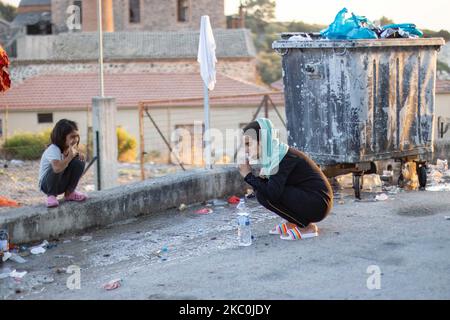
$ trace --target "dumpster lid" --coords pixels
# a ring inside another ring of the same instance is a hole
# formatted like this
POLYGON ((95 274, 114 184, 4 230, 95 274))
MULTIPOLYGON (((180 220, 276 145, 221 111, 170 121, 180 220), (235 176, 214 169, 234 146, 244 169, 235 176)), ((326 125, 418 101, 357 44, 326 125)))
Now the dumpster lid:
POLYGON ((318 33, 307 33, 313 40, 289 40, 290 37, 301 34, 306 34, 301 32, 295 33, 282 33, 281 38, 283 39, 274 41, 272 45, 272 49, 306 48, 358 48, 381 47, 409 47, 414 46, 418 47, 429 46, 433 46, 437 49, 446 44, 444 38, 420 38, 414 39, 408 38, 386 39, 369 39, 347 40, 334 40, 322 39, 318 33))

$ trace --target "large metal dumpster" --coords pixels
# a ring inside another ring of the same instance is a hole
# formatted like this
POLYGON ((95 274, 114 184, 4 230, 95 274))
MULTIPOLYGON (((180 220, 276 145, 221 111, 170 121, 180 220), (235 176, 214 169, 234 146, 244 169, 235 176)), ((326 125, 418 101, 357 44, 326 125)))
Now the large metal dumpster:
POLYGON ((374 161, 388 159, 429 158, 433 150, 433 139, 437 50, 446 43, 441 38, 413 39, 341 40, 336 41, 324 40, 301 41, 289 39, 296 34, 283 34, 281 40, 273 42, 273 48, 282 55, 282 62, 288 137, 288 143, 307 153, 321 166, 354 165, 356 173, 367 171, 367 165, 374 161))

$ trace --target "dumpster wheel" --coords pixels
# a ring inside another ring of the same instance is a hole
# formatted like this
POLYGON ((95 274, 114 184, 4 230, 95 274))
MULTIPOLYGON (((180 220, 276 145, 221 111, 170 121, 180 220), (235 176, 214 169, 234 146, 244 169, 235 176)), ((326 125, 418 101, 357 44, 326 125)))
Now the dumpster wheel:
POLYGON ((355 193, 355 197, 360 200, 361 200, 362 179, 362 172, 353 172, 353 188, 355 193))
POLYGON ((427 183, 427 175, 426 166, 422 164, 423 165, 419 165, 417 170, 419 181, 420 189, 424 191, 427 183))

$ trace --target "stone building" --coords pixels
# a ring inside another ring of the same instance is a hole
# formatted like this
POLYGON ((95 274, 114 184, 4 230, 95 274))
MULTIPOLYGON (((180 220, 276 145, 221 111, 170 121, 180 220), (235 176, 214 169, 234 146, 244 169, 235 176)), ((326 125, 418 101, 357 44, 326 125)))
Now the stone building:
MULTIPOLYGON (((224 0, 102 0, 104 24, 108 26, 107 31, 172 31, 197 30, 201 15, 209 15, 215 29, 226 28, 226 18, 224 14, 224 0)), ((21 0, 18 9, 18 15, 14 22, 15 26, 23 26, 28 34, 39 34, 57 33, 70 31, 67 22, 73 14, 79 14, 79 20, 82 31, 95 31, 97 27, 97 0, 21 0)), ((80 31, 73 28, 72 31, 80 31)))
MULTIPOLYGON (((168 73, 186 73, 198 72, 197 55, 200 19, 201 15, 209 15, 217 42, 218 71, 231 77, 257 83, 256 54, 249 29, 227 29, 224 11, 224 0, 102 0, 102 9, 104 37, 105 73, 139 72, 168 73)), ((22 0, 19 5, 18 14, 13 22, 14 28, 21 28, 21 33, 15 40, 16 53, 13 57, 10 70, 13 83, 19 83, 29 77, 48 74, 69 74, 81 72, 91 73, 98 71, 98 47, 97 28, 97 0, 22 0)))

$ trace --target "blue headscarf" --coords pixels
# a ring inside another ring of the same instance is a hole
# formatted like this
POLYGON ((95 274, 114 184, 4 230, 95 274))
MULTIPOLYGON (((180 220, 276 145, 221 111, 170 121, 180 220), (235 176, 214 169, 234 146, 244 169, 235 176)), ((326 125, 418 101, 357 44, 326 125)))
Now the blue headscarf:
POLYGON ((264 118, 259 118, 255 121, 257 121, 261 128, 260 132, 261 156, 260 161, 262 166, 261 170, 260 175, 264 176, 268 176, 273 175, 277 173, 279 164, 284 157, 288 151, 289 147, 284 143, 280 142, 278 138, 276 137, 276 133, 271 120, 264 118))

